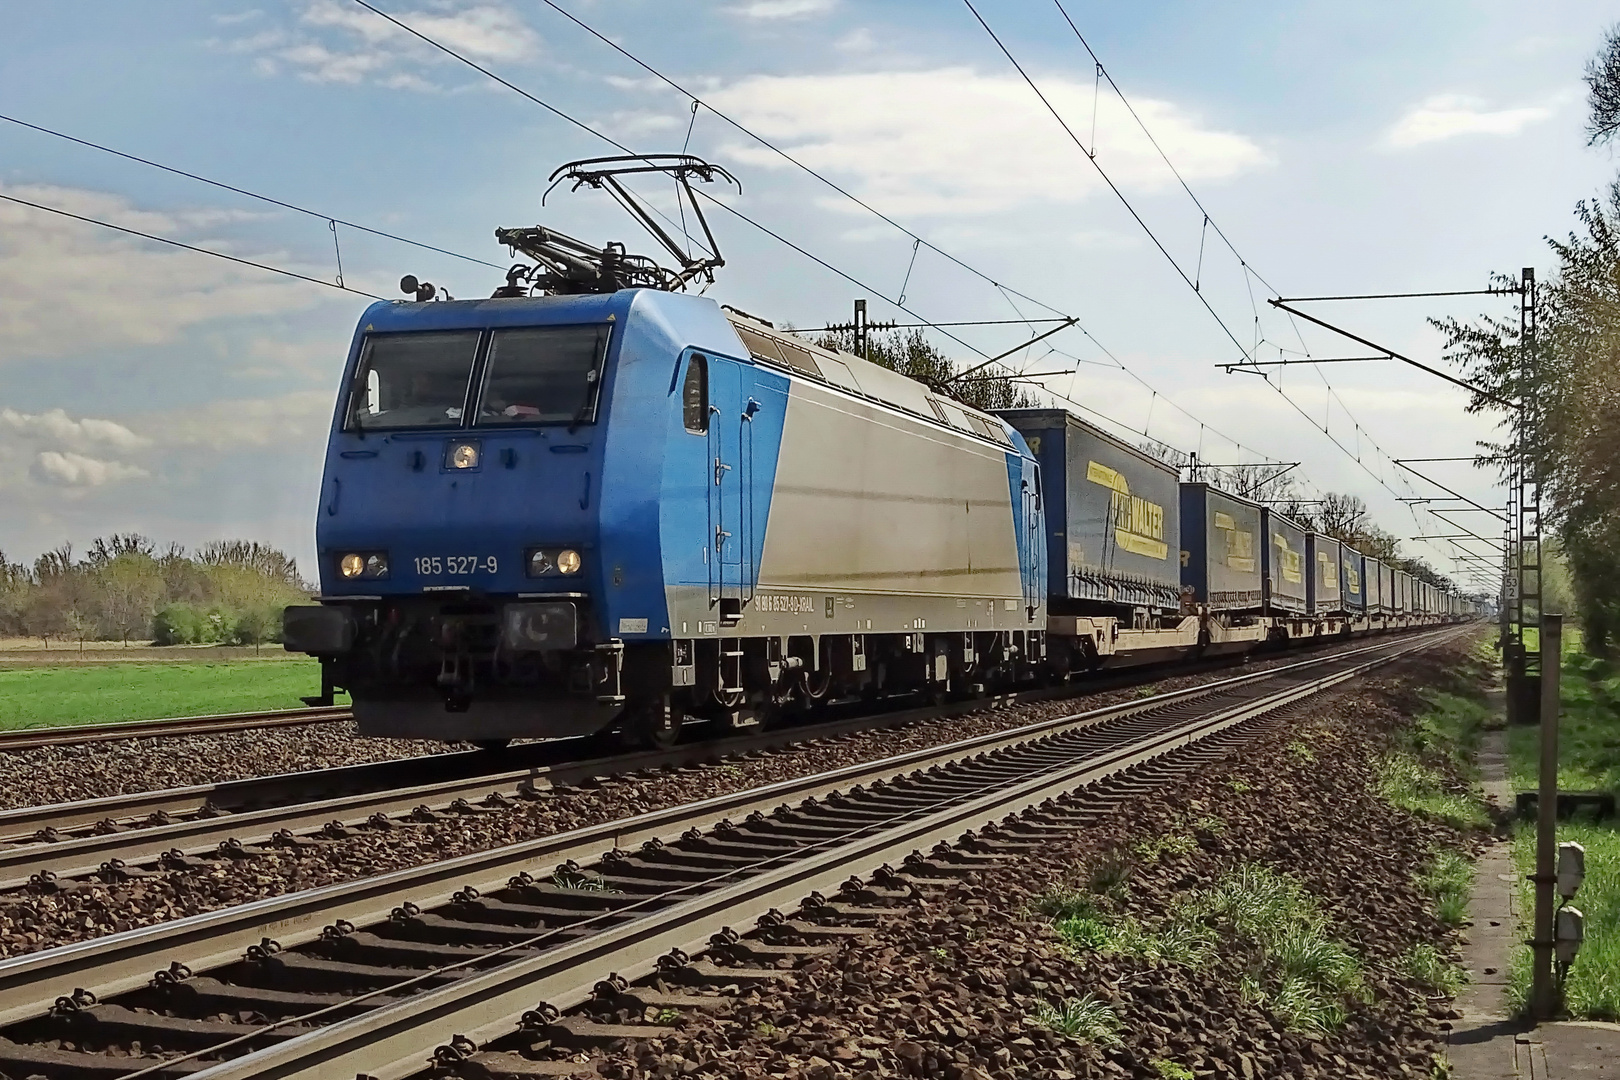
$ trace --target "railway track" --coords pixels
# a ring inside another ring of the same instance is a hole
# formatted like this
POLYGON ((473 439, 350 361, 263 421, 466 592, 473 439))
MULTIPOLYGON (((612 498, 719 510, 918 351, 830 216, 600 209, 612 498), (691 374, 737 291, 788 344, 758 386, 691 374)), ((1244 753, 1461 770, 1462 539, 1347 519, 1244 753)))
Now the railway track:
POLYGON ((849 927, 817 927, 846 881, 844 908, 852 908, 945 863, 973 868, 1037 842, 1043 829, 1068 827, 1168 772, 1195 766, 1269 717, 1380 666, 1467 631, 1444 630, 781 783, 387 875, 280 897, 0 962, 0 1072, 63 1078, 193 1075, 212 1078, 310 1075, 404 1077, 434 1061, 467 1075, 567 1075, 579 1066, 514 1054, 510 1047, 540 1039, 557 1051, 614 1038, 656 1036, 656 1025, 630 1032, 566 1013, 592 1001, 665 999, 664 1008, 702 1007, 631 983, 656 973, 663 984, 720 979, 736 985, 781 974, 759 963, 802 955, 849 927), (750 943, 728 931, 762 918, 768 926, 750 943), (792 920, 771 914, 808 898, 810 917, 792 920), (688 959, 708 949, 737 967, 688 959), (983 831, 1017 813, 1031 816, 983 831), (913 853, 938 848, 935 861, 913 853))
POLYGON ((0 752, 141 738, 210 734, 335 722, 353 718, 347 707, 327 708, 309 708, 161 719, 18 729, 0 732, 0 752))
POLYGON ((1205 673, 1232 667, 1235 660, 1220 660, 1193 667, 1138 669, 1113 677, 1063 687, 803 725, 663 751, 627 754, 612 747, 610 738, 561 740, 515 747, 501 753, 467 751, 0 811, 0 892, 29 886, 48 890, 69 879, 96 875, 111 883, 151 866, 208 856, 239 857, 272 846, 289 846, 312 838, 343 839, 359 828, 385 828, 399 819, 428 823, 444 815, 474 814, 545 796, 546 791, 600 777, 692 765, 722 757, 770 750, 815 739, 831 739, 1020 703, 1106 692, 1166 676, 1205 673))

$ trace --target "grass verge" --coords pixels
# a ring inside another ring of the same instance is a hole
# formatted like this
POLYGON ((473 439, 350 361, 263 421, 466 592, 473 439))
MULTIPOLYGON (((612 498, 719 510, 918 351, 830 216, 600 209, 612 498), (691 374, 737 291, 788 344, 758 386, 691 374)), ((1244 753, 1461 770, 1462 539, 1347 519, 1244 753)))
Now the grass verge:
POLYGON ((1109 898, 1087 890, 1058 890, 1043 896, 1035 907, 1051 919, 1054 932, 1067 947, 1076 951, 1114 954, 1196 968, 1207 964, 1219 950, 1240 958, 1243 996, 1271 1012, 1292 1030, 1326 1032, 1342 1025, 1350 1002, 1364 998, 1360 959, 1332 935, 1326 918, 1298 880, 1257 864, 1243 867, 1210 888, 1182 894, 1162 918, 1149 923, 1113 914, 1109 898))
POLYGON ((296 708, 301 706, 300 696, 318 692, 320 684, 319 664, 311 658, 271 662, 184 663, 180 662, 111 664, 77 667, 60 666, 0 670, 0 728, 10 729, 43 725, 63 725, 296 708))

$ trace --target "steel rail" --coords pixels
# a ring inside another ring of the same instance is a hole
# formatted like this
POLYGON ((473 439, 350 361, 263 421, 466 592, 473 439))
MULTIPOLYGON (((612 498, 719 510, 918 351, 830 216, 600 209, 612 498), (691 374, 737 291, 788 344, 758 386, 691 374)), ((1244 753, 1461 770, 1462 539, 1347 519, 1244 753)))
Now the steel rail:
POLYGON ((25 728, 0 732, 0 751, 13 751, 46 747, 141 738, 209 734, 334 722, 352 719, 352 712, 346 707, 331 707, 268 711, 145 720, 25 728))
POLYGON ((866 875, 886 864, 991 823, 1322 692, 1374 668, 1433 645, 1436 639, 1427 637, 1350 667, 1177 725, 1165 731, 1057 769, 1036 767, 1026 778, 871 834, 863 835, 535 956, 518 960, 192 1073, 199 1080, 257 1080, 310 1075, 365 1075, 378 1080, 397 1080, 421 1071, 452 1029, 481 1045, 510 1032, 517 1017, 541 1001, 562 1011, 586 1002, 607 970, 632 981, 655 971, 658 959, 673 949, 700 953, 713 934, 750 921, 814 892, 833 891, 852 874, 866 875))
POLYGON ((1088 695, 1163 677, 1221 670, 1242 660, 1225 657, 1194 668, 1164 671, 1157 665, 1099 683, 1075 684, 801 726, 676 748, 570 760, 571 752, 600 745, 582 739, 515 747, 506 758, 476 751, 436 755, 0 811, 0 842, 14 847, 0 847, 0 890, 21 888, 43 873, 65 878, 93 874, 115 858, 132 867, 150 864, 171 852, 194 856, 216 851, 222 843, 265 844, 285 830, 304 836, 333 824, 355 828, 379 814, 390 817, 425 808, 445 813, 461 799, 470 804, 493 795, 516 799, 524 788, 539 790, 576 784, 588 778, 692 764, 807 741, 980 712, 1014 704, 1088 695), (87 835, 58 835, 108 822, 121 828, 87 835), (146 825, 153 815, 185 819, 146 825))
MULTIPOLYGON (((671 842, 685 832, 797 801, 1019 745, 1059 733, 1198 699, 1218 696, 1325 663, 1336 664, 1369 654, 1402 655, 1448 636, 1444 630, 1415 640, 1403 639, 1069 716, 725 795, 409 869, 272 898, 0 961, 0 1025, 41 1014, 66 990, 82 986, 103 998, 145 985, 154 971, 178 961, 197 972, 238 960, 247 948, 271 937, 288 948, 317 939, 325 925, 340 917, 359 926, 386 920, 394 909, 412 901, 425 909, 441 905, 469 885, 481 891, 501 888, 520 871, 537 870, 546 875, 557 863, 592 859, 607 849, 633 847, 652 839, 671 842)), ((1382 661, 1377 655, 1352 670, 1382 661)))

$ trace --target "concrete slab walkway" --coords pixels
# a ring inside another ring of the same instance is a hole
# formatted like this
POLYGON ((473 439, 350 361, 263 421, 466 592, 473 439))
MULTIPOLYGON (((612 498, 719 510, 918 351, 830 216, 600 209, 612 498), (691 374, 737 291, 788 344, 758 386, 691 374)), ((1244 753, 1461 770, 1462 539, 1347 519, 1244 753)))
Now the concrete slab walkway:
MULTIPOLYGON (((1519 1077, 1547 1077, 1546 1063, 1536 1044, 1527 1039, 1532 1025, 1511 1019, 1507 996, 1508 978, 1518 919, 1517 878, 1509 840, 1493 838, 1476 865, 1476 877, 1470 900, 1470 913, 1473 924, 1464 936, 1463 961, 1471 980, 1454 1004, 1461 1017, 1454 1022, 1448 1040, 1448 1054, 1456 1080, 1512 1080, 1519 1077)), ((1505 731, 1486 731, 1479 756, 1485 798, 1499 811, 1512 807, 1512 794, 1508 779, 1505 731)))

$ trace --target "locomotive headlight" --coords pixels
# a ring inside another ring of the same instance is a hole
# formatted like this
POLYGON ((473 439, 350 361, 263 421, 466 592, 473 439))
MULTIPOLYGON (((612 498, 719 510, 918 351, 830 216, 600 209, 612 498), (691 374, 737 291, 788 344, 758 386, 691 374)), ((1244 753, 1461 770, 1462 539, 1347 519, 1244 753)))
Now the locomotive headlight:
POLYGON ((365 560, 358 554, 351 553, 341 557, 339 564, 340 572, 344 578, 351 579, 359 577, 365 569, 365 560))
POLYGON ((450 455, 450 464, 453 469, 469 469, 476 468, 479 463, 479 446, 473 443, 459 443, 452 447, 450 455))
POLYGON ((535 548, 528 550, 526 557, 526 572, 529 577, 539 577, 566 576, 578 574, 582 567, 582 558, 578 550, 563 548, 535 548))
POLYGON ((366 556, 364 568, 364 576, 371 578, 386 578, 388 573, 388 564, 387 555, 380 553, 374 553, 366 556))

